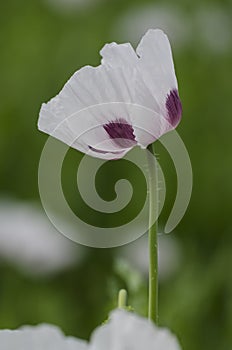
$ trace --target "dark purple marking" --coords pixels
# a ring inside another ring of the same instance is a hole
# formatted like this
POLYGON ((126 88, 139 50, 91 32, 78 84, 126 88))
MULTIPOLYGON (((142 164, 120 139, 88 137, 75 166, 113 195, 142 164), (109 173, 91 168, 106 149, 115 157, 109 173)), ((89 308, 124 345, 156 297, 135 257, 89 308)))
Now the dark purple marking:
POLYGON ((178 92, 176 89, 172 89, 174 90, 171 90, 166 99, 166 106, 168 113, 169 120, 170 124, 174 127, 176 127, 180 120, 182 115, 182 105, 179 96, 178 92))
POLYGON ((116 145, 122 148, 129 148, 133 146, 137 143, 135 139, 134 130, 132 126, 125 120, 123 118, 119 118, 114 121, 108 123, 104 125, 103 126, 105 130, 116 145))

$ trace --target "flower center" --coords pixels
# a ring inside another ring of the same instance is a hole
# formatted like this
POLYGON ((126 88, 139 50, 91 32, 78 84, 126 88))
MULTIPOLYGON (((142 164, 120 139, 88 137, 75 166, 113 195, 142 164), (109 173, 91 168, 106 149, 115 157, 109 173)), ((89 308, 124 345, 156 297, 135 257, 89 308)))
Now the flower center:
POLYGON ((129 148, 135 145, 136 143, 133 127, 125 120, 122 118, 120 118, 108 123, 103 125, 104 128, 107 133, 117 146, 124 148, 129 148))
POLYGON ((174 128, 178 123, 179 122, 182 115, 182 106, 178 93, 179 92, 175 89, 171 91, 167 97, 166 102, 166 106, 168 113, 169 121, 174 128))

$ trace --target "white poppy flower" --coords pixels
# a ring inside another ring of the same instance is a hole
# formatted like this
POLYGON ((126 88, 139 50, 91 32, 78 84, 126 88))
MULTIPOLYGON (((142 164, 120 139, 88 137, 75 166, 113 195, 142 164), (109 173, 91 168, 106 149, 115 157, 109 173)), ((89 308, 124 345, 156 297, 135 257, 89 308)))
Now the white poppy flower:
POLYGON ((91 339, 89 350, 139 350, 143 349, 150 350, 181 350, 180 346, 175 336, 167 329, 157 327, 149 320, 123 310, 115 310, 111 315, 110 320, 107 324, 96 329, 91 339))
POLYGON ((80 262, 83 258, 85 250, 80 246, 76 245, 58 233, 41 209, 33 203, 20 202, 10 200, 6 201, 0 200, 0 258, 16 265, 24 272, 34 275, 47 275, 56 273, 76 264, 80 262))
POLYGON ((45 325, 34 326, 36 327, 29 326, 25 326, 18 330, 0 330, 0 349, 3 350, 88 350, 86 342, 72 337, 65 337, 62 333, 57 327, 50 325, 43 324, 45 325))
POLYGON ((182 108, 178 93, 178 89, 170 46, 167 36, 159 29, 148 31, 142 39, 135 52, 129 43, 120 45, 113 43, 105 45, 101 51, 102 59, 101 65, 97 67, 86 66, 75 73, 65 85, 59 94, 41 108, 38 125, 40 130, 55 137, 72 147, 80 151, 99 158, 108 159, 117 159, 122 157, 133 147, 137 145, 145 148, 165 133, 175 128, 181 119, 182 108))
POLYGON ((105 325, 98 327, 94 332, 89 343, 81 340, 70 337, 65 337, 58 328, 48 325, 43 325, 35 327, 27 327, 14 331, 4 330, 0 332, 0 346, 1 350, 85 350, 139 350, 143 349, 150 350, 181 350, 180 346, 175 336, 168 330, 163 328, 159 328, 149 321, 134 314, 123 310, 114 310, 111 315, 109 322, 105 325))

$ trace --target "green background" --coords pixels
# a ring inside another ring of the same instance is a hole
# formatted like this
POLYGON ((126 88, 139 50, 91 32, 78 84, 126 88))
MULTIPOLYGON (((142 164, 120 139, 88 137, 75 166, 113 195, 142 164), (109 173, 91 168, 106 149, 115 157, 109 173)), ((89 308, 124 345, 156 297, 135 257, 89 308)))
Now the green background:
MULTIPOLYGON (((201 41, 200 32, 193 26, 191 40, 180 48, 173 46, 176 68, 184 111, 183 118, 178 130, 189 152, 193 168, 194 180, 192 199, 186 214, 175 231, 183 253, 181 264, 175 274, 160 284, 160 324, 170 327, 178 336, 185 350, 210 349, 230 350, 232 343, 232 287, 231 270, 232 262, 231 209, 232 187, 231 136, 232 122, 231 113, 232 25, 229 33, 231 44, 224 50, 213 50, 201 41)), ((120 26, 120 18, 135 8, 149 4, 162 4, 158 2, 132 0, 100 0, 91 6, 67 12, 55 9, 44 0, 7 0, 0 3, 0 97, 0 193, 2 197, 9 197, 25 201, 38 200, 37 173, 40 154, 47 136, 37 131, 36 124, 41 103, 56 95, 68 78, 80 67, 87 64, 96 65, 100 63, 99 49, 107 42, 115 41, 123 42, 123 35, 114 30, 116 23, 120 26)), ((59 325, 66 334, 87 338, 95 327, 106 319, 110 310, 116 306, 117 290, 122 287, 128 287, 130 294, 129 301, 138 313, 146 315, 147 279, 142 275, 135 289, 131 287, 125 271, 114 267, 118 248, 106 249, 83 248, 86 253, 82 263, 52 277, 29 277, 16 267, 2 261, 0 267, 0 328, 14 328, 24 324, 51 323, 59 325)), ((175 173, 170 159, 161 146, 156 145, 167 183, 167 197, 160 221, 162 225, 168 217, 175 195, 176 184, 175 173)), ((65 194, 75 210, 79 209, 74 190, 76 165, 82 156, 77 152, 70 149, 64 171, 65 194)), ((112 199, 112 174, 116 174, 115 165, 109 164, 98 183, 102 196, 107 199, 112 199)), ((203 4, 200 0, 192 2, 188 1, 176 1, 176 6, 191 20, 203 4)), ((216 8, 232 18, 232 3, 228 1, 204 1, 204 9, 216 8)), ((101 224, 105 219, 96 214, 96 220, 101 224)), ((118 161, 118 175, 124 165, 118 161)), ((172 1, 162 1, 168 8, 172 1)), ((129 273, 131 279, 135 273, 133 269, 129 273)), ((128 176, 134 173, 128 168, 128 176)), ((215 41, 224 40, 216 37, 215 41)), ((83 213, 88 217, 88 211, 83 213)))

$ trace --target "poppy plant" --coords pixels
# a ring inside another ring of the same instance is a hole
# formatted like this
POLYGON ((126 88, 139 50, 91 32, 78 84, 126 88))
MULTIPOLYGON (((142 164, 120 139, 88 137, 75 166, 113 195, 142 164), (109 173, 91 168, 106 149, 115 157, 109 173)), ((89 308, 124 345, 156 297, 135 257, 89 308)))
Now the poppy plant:
POLYGON ((181 119, 182 109, 169 41, 166 35, 159 29, 148 31, 141 40, 135 52, 130 43, 122 44, 106 44, 100 52, 102 58, 101 65, 96 67, 86 66, 77 71, 69 80, 58 95, 42 106, 40 113, 38 125, 40 130, 59 139, 70 146, 80 151, 95 157, 106 159, 120 159, 132 148, 137 145, 145 148, 167 132, 175 128, 181 119))
MULTIPOLYGON (((41 108, 38 124, 40 130, 62 141, 72 147, 84 153, 103 159, 120 159, 135 146, 146 148, 154 154, 152 143, 164 134, 176 128, 182 116, 182 107, 178 92, 178 87, 170 44, 166 35, 159 29, 151 29, 144 35, 135 51, 129 43, 121 44, 112 43, 104 46, 100 53, 102 57, 101 65, 97 67, 86 66, 77 71, 64 86, 60 93, 41 108)), ((148 315, 151 320, 158 323, 158 266, 157 243, 157 188, 156 173, 153 162, 148 157, 149 169, 149 192, 150 204, 149 237, 150 257, 149 280, 149 298, 148 315)))

